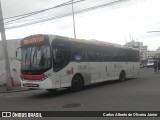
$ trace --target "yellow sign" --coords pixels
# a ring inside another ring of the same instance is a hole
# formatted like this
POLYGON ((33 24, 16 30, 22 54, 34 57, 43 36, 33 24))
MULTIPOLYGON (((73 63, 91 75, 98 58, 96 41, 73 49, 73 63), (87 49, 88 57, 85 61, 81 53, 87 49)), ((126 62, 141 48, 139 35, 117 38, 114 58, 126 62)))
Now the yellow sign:
POLYGON ((24 45, 37 43, 41 42, 45 42, 43 41, 45 40, 43 36, 38 36, 40 37, 37 37, 29 39, 23 40, 23 43, 24 45))

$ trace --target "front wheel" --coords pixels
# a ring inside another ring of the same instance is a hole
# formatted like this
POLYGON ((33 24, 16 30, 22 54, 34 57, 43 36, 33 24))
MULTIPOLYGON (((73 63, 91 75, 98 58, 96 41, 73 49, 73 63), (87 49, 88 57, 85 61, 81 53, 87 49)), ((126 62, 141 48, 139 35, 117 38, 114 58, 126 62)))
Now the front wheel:
POLYGON ((84 82, 81 76, 77 75, 73 77, 71 85, 71 89, 70 87, 71 91, 73 91, 75 92, 81 90, 84 86, 84 82))

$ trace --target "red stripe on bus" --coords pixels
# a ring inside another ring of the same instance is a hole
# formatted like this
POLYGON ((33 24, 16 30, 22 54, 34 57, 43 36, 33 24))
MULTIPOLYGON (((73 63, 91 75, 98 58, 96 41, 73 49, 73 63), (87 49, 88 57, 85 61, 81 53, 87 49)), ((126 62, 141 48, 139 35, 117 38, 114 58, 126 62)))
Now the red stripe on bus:
POLYGON ((73 66, 71 69, 71 74, 73 74, 74 73, 73 66))
POLYGON ((45 77, 45 74, 34 75, 22 74, 21 73, 21 78, 24 79, 35 80, 39 80, 45 77))

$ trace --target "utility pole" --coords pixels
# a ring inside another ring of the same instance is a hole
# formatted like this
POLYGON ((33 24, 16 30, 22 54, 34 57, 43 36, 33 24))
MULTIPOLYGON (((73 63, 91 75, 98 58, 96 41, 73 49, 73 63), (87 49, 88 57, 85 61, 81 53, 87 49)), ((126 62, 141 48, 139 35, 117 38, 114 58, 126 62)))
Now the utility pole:
POLYGON ((6 87, 7 91, 11 90, 12 88, 11 76, 10 67, 9 59, 8 55, 7 44, 6 40, 5 31, 3 20, 3 16, 1 4, 1 0, 0 2, 0 30, 1 34, 2 44, 4 55, 5 69, 6 75, 5 73, 6 81, 6 87))
POLYGON ((74 38, 76 38, 76 33, 75 24, 74 11, 73 0, 72 1, 72 10, 73 22, 74 34, 74 38))

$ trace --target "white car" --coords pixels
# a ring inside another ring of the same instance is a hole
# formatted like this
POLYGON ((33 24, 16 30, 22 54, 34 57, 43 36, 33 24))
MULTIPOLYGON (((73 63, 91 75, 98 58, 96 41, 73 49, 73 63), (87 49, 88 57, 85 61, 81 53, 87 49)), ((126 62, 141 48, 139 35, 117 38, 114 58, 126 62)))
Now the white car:
POLYGON ((155 60, 148 60, 147 64, 147 68, 153 67, 155 60))

